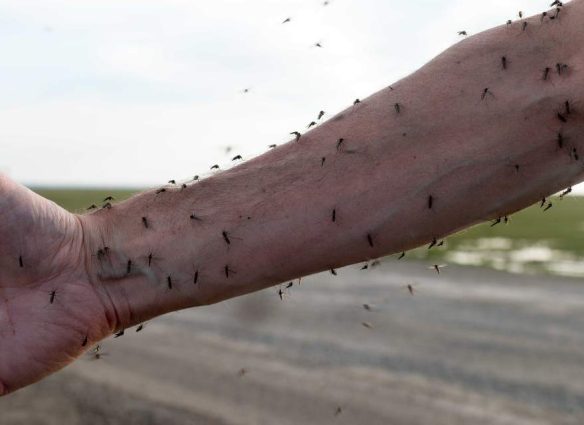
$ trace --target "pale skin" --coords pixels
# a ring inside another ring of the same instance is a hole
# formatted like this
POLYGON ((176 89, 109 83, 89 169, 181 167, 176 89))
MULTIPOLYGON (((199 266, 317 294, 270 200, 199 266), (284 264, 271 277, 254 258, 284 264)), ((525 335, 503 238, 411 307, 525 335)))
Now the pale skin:
POLYGON ((171 311, 213 303, 313 273, 407 250, 474 224, 513 213, 584 179, 584 103, 584 32, 584 0, 576 0, 564 6, 558 18, 535 16, 470 37, 441 54, 415 73, 352 106, 302 136, 227 171, 221 171, 203 181, 164 186, 165 192, 147 191, 127 201, 81 216, 69 213, 4 176, 0 176, 0 394, 10 393, 66 366, 99 341, 113 333, 171 311))

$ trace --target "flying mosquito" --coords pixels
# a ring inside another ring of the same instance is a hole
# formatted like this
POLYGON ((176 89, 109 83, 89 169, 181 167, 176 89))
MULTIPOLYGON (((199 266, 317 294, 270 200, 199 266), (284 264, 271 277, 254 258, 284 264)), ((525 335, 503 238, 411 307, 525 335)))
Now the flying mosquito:
POLYGON ((87 353, 89 360, 95 361, 100 359, 104 356, 110 355, 106 352, 103 352, 101 346, 98 344, 91 350, 87 353))
POLYGON ((433 270, 435 270, 439 275, 440 273, 440 269, 447 267, 447 264, 435 264, 433 265, 428 267, 428 269, 433 270))

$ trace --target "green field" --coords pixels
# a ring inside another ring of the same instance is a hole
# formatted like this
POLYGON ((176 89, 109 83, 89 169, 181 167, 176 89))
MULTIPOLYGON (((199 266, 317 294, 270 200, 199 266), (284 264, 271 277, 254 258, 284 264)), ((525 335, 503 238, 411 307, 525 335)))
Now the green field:
MULTIPOLYGON (((438 262, 485 266, 508 271, 526 273, 548 273, 572 276, 584 276, 584 265, 580 263, 584 256, 584 197, 565 197, 561 202, 558 198, 552 199, 554 207, 545 212, 535 205, 511 216, 509 223, 490 227, 490 223, 481 224, 447 238, 445 246, 428 250, 425 246, 409 252, 406 256, 427 260, 433 263, 438 262)), ((114 196, 117 201, 125 199, 134 194, 137 190, 103 189, 35 189, 36 192, 54 201, 70 211, 81 213, 91 204, 101 205, 101 201, 108 195, 114 196)))

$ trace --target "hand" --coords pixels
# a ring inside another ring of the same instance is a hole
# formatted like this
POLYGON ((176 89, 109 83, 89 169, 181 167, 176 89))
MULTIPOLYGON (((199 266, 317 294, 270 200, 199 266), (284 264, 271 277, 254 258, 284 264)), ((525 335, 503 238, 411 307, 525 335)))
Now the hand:
POLYGON ((81 224, 77 217, 0 174, 0 395, 32 383, 70 363, 94 342, 111 333, 104 304, 98 293, 89 282, 83 245, 83 232, 81 224))

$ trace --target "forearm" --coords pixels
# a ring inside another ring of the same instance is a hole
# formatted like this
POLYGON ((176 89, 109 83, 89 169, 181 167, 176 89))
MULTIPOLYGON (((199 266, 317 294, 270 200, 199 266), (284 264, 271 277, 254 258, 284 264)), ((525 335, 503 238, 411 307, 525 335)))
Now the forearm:
POLYGON ((233 168, 198 182, 172 186, 159 193, 153 190, 81 218, 85 231, 88 269, 95 288, 111 306, 113 328, 126 327, 164 312, 218 301, 260 289, 301 276, 416 247, 483 220, 504 216, 583 179, 584 147, 578 137, 583 127, 577 99, 582 93, 580 37, 577 28, 582 19, 578 4, 566 7, 559 21, 531 19, 524 32, 521 23, 488 31, 456 45, 407 78, 349 108, 295 140, 233 168), (569 64, 559 74, 555 63, 569 64), (565 109, 567 100, 571 104, 570 114, 565 109), (546 66, 552 69, 543 79, 546 66))

